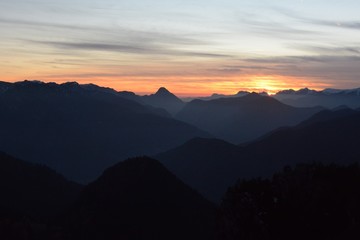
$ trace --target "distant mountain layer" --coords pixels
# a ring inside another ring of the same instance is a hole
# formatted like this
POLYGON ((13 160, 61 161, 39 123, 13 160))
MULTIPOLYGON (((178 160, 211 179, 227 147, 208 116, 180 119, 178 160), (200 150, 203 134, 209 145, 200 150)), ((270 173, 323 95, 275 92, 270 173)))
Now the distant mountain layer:
POLYGON ((33 218, 42 218, 56 215, 68 208, 78 196, 82 187, 75 183, 66 180, 65 178, 54 171, 44 166, 29 163, 12 157, 4 153, 0 152, 0 191, 1 195, 0 200, 0 223, 3 218, 16 216, 22 218, 25 216, 33 218))
MULTIPOLYGON (((238 93, 231 95, 219 94, 215 93, 210 96, 204 97, 190 97, 184 98, 182 99, 186 102, 189 102, 196 99, 203 100, 213 100, 221 98, 227 98, 242 97, 251 93, 252 92, 246 91, 239 91, 238 93)), ((258 94, 264 96, 269 96, 268 93, 264 92, 262 92, 258 94)))
POLYGON ((209 136, 208 134, 186 123, 173 119, 163 110, 145 106, 137 102, 120 97, 117 91, 92 85, 80 85, 76 83, 69 83, 61 84, 24 81, 8 85, 0 94, 0 150, 30 161, 47 165, 63 174, 70 179, 82 182, 87 182, 95 179, 107 167, 119 161, 132 156, 157 153, 174 147, 196 136, 209 136))
POLYGON ((268 177, 285 166, 300 163, 309 163, 316 161, 327 163, 348 164, 359 161, 360 151, 358 140, 360 136, 360 113, 356 111, 345 112, 342 110, 333 112, 322 112, 295 127, 291 127, 279 130, 257 141, 242 147, 233 145, 219 140, 199 139, 192 140, 179 147, 155 156, 159 160, 182 180, 199 191, 205 196, 214 201, 219 201, 228 186, 232 185, 239 178, 268 177))
POLYGON ((253 140, 270 131, 283 126, 289 126, 294 125, 306 119, 315 113, 321 110, 321 108, 297 108, 286 105, 270 97, 260 95, 255 93, 251 93, 242 97, 224 98, 208 101, 198 100, 194 100, 187 104, 176 116, 176 118, 203 129, 209 132, 218 138, 226 140, 233 143, 238 143, 253 140))
POLYGON ((304 89, 296 90, 291 89, 287 90, 283 90, 276 93, 276 95, 347 95, 360 96, 360 88, 350 89, 334 89, 328 88, 320 91, 312 90, 308 88, 302 88, 304 89))
MULTIPOLYGON (((286 90, 282 90, 270 96, 286 104, 297 107, 309 107, 320 106, 328 108, 335 108, 342 105, 345 105, 352 108, 356 108, 360 107, 360 88, 348 89, 334 89, 328 88, 320 91, 314 90, 307 88, 296 90, 290 89, 286 90)), ((217 94, 216 93, 206 97, 191 97, 183 98, 184 102, 189 102, 196 99, 205 100, 207 101, 222 98, 228 98, 241 97, 251 93, 247 91, 239 91, 238 93, 233 95, 217 94)), ((258 93, 264 96, 269 96, 266 92, 258 93)))
POLYGON ((340 105, 345 105, 352 108, 358 108, 360 105, 360 88, 354 89, 343 90, 335 89, 325 89, 321 91, 316 91, 305 88, 297 91, 293 90, 287 90, 281 91, 274 95, 273 97, 287 104, 298 107, 323 106, 323 107, 332 108, 338 107, 340 105))
POLYGON ((144 103, 152 106, 162 108, 166 110, 173 115, 180 111, 183 107, 185 105, 183 101, 163 87, 161 87, 155 94, 143 96, 141 98, 144 103))
POLYGON ((70 209, 68 218, 64 220, 72 240, 73 239, 153 239, 161 240, 176 239, 180 240, 187 239, 193 240, 202 239, 214 239, 215 215, 216 207, 179 180, 157 161, 149 158, 143 157, 124 161, 108 169, 94 182, 88 185, 75 205, 70 209))
POLYGON ((162 88, 159 88, 157 92, 153 94, 142 96, 136 95, 135 93, 127 91, 123 91, 117 92, 117 96, 118 95, 129 100, 135 101, 144 105, 152 106, 152 107, 164 109, 172 115, 174 115, 181 110, 184 105, 184 102, 165 88, 161 87, 162 88))

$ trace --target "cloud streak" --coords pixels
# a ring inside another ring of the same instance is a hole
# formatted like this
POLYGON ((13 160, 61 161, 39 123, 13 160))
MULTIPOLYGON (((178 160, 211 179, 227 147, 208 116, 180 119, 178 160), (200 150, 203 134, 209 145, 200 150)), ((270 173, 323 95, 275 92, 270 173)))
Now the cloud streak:
POLYGON ((107 43, 81 42, 69 42, 47 41, 30 41, 28 42, 50 46, 63 50, 67 50, 74 51, 72 50, 81 51, 94 51, 126 53, 142 55, 156 55, 179 56, 195 57, 208 58, 233 58, 234 56, 227 54, 223 54, 204 52, 199 52, 180 50, 173 49, 169 48, 165 48, 165 46, 158 46, 151 44, 141 44, 133 43, 135 44, 107 43))

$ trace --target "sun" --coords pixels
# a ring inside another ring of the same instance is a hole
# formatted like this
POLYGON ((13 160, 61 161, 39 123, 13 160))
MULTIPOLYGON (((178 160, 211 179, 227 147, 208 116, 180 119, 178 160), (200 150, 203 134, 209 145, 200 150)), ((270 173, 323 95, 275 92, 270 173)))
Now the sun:
POLYGON ((265 91, 270 94, 274 94, 278 91, 282 89, 285 82, 283 79, 281 79, 271 76, 257 76, 251 78, 250 86, 249 87, 257 92, 260 92, 265 91))

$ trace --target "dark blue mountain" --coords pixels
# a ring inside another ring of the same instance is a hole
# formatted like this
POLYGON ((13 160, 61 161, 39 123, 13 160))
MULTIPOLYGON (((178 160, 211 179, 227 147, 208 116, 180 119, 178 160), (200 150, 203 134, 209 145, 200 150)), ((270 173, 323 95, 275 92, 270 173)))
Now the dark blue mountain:
POLYGON ((344 105, 353 108, 358 108, 360 105, 360 88, 343 90, 337 89, 325 89, 321 91, 311 90, 306 88, 296 91, 291 89, 278 92, 277 94, 273 96, 275 98, 286 104, 297 107, 309 107, 320 106, 328 108, 334 108, 340 105, 344 105))
POLYGON ((5 82, 0 81, 0 93, 1 93, 7 90, 11 85, 11 83, 5 82))
POLYGON ((242 97, 228 98, 224 98, 208 101, 198 100, 194 100, 187 104, 176 116, 177 119, 181 120, 205 130, 209 132, 216 137, 237 144, 255 139, 270 131, 283 126, 290 126, 295 125, 321 110, 321 108, 297 108, 286 105, 270 97, 260 95, 255 93, 251 93, 242 97))
POLYGON ((239 178, 269 177, 275 172, 287 165, 291 166, 300 163, 310 163, 314 162, 333 163, 344 165, 351 164, 359 161, 360 151, 358 140, 360 136, 360 112, 339 110, 334 112, 322 112, 297 126, 281 129, 245 146, 236 146, 219 140, 199 139, 192 140, 179 147, 154 156, 158 159, 176 175, 185 182, 213 201, 219 201, 228 187, 233 184, 239 178))
POLYGON ((70 210, 64 221, 71 239, 111 239, 163 240, 172 239, 176 240, 189 239, 214 239, 215 215, 216 207, 178 179, 156 160, 144 157, 127 160, 107 169, 97 180, 86 187, 78 200, 70 210))
POLYGON ((216 139, 195 138, 176 148, 155 156, 155 158, 160 160, 165 166, 187 184, 196 189, 202 194, 209 199, 216 202, 220 199, 225 191, 234 181, 240 173, 238 172, 240 163, 239 158, 241 154, 241 148, 225 141, 216 139))
POLYGON ((12 157, 4 153, 0 152, 0 191, 1 195, 0 200, 0 225, 4 219, 17 217, 16 218, 20 219, 27 217, 38 220, 51 217, 60 213, 70 206, 78 197, 82 186, 73 182, 68 181, 61 175, 45 166, 29 163, 12 157))
POLYGON ((162 108, 166 110, 171 114, 173 115, 179 112, 183 107, 185 105, 183 101, 163 87, 162 87, 158 89, 158 91, 154 94, 148 95, 141 97, 141 99, 144 103, 154 107, 162 108))
POLYGON ((106 168, 123 159, 133 156, 147 154, 154 154, 174 147, 192 138, 201 136, 206 137, 208 134, 188 124, 171 118, 164 110, 146 106, 119 96, 117 92, 113 90, 92 85, 80 85, 76 83, 68 83, 60 84, 25 81, 12 84, 0 94, 0 149, 13 155, 30 161, 47 165, 63 174, 70 179, 82 182, 87 182, 95 179, 106 168))

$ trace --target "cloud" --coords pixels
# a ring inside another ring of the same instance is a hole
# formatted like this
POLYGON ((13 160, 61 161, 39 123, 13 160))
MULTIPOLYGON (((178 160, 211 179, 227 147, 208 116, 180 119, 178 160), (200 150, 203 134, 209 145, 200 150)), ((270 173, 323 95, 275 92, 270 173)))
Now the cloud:
POLYGON ((273 35, 279 37, 283 37, 285 36, 287 38, 297 36, 305 37, 305 35, 317 35, 320 33, 314 31, 306 30, 288 26, 282 23, 276 22, 252 20, 248 19, 242 22, 247 24, 251 26, 252 31, 262 34, 267 35, 273 35))
POLYGON ((360 30, 360 22, 356 21, 335 21, 323 20, 313 19, 307 18, 309 19, 303 18, 302 18, 304 22, 308 22, 309 23, 318 25, 323 26, 327 26, 332 27, 349 29, 360 30))
POLYGON ((9 28, 16 28, 22 25, 26 29, 30 29, 40 31, 39 34, 33 34, 29 35, 23 34, 13 38, 11 42, 18 41, 24 42, 28 45, 44 45, 40 48, 35 46, 17 50, 23 53, 29 49, 33 49, 30 51, 37 51, 42 54, 51 54, 90 57, 83 54, 96 51, 101 52, 109 52, 125 54, 135 54, 145 56, 164 57, 168 58, 173 57, 217 58, 233 58, 232 54, 211 51, 205 46, 213 46, 211 40, 195 34, 191 35, 182 34, 174 32, 161 32, 161 30, 144 30, 122 27, 113 23, 108 26, 98 26, 86 25, 82 23, 77 23, 73 25, 50 22, 44 22, 28 20, 14 19, 0 17, 0 24, 7 24, 9 28), (43 47, 46 46, 51 48, 43 47))
POLYGON ((62 24, 57 23, 43 22, 27 20, 13 19, 5 18, 1 18, 0 16, 0 24, 15 25, 27 26, 34 27, 56 28, 57 28, 69 30, 99 30, 99 28, 98 28, 87 26, 72 25, 62 24))
POLYGON ((286 76, 299 77, 313 79, 318 79, 318 81, 326 83, 338 84, 342 82, 351 82, 353 85, 360 86, 360 72, 358 71, 360 64, 360 56, 349 56, 327 55, 320 55, 316 56, 298 56, 276 57, 270 57, 247 59, 243 60, 244 65, 256 63, 261 66, 267 67, 262 70, 262 74, 273 74, 286 76))
POLYGON ((123 43, 91 42, 71 42, 49 41, 28 41, 28 42, 45 45, 51 46, 55 48, 63 50, 78 51, 92 51, 113 52, 134 54, 147 55, 187 56, 190 57, 213 58, 231 58, 235 56, 226 54, 222 54, 206 52, 198 52, 182 50, 171 49, 164 46, 148 43, 139 44, 137 43, 129 44, 131 43, 123 43))
POLYGON ((360 56, 356 56, 328 55, 313 55, 311 56, 293 56, 275 57, 253 58, 244 59, 244 61, 249 62, 263 63, 282 64, 295 64, 308 63, 315 62, 324 63, 345 62, 356 62, 360 61, 360 56))
POLYGON ((333 46, 306 46, 292 45, 293 47, 294 48, 312 53, 312 54, 323 55, 328 55, 347 56, 360 56, 360 47, 356 46, 347 46, 343 47, 333 46))
POLYGON ((44 28, 51 29, 57 29, 64 30, 68 38, 71 38, 73 33, 75 32, 79 33, 79 29, 82 34, 88 33, 96 38, 100 38, 109 40, 112 39, 121 39, 124 41, 137 42, 160 43, 172 45, 177 45, 175 44, 184 45, 204 45, 208 43, 206 41, 187 36, 182 35, 178 34, 173 34, 165 33, 157 31, 148 31, 135 29, 112 25, 107 27, 94 26, 90 25, 78 24, 62 24, 60 23, 26 20, 3 18, 0 17, 0 24, 14 25, 13 27, 19 25, 27 27, 34 27, 38 29, 44 28))
POLYGON ((288 18, 301 21, 303 23, 307 23, 315 25, 332 27, 337 28, 360 30, 360 21, 342 21, 330 20, 318 19, 309 17, 305 17, 298 12, 293 10, 281 8, 279 7, 272 7, 272 8, 275 12, 280 13, 288 18))
POLYGON ((251 34, 255 34, 260 35, 267 38, 272 37, 276 39, 289 39, 293 40, 306 39, 317 39, 319 35, 323 34, 319 31, 310 30, 299 25, 293 24, 288 21, 280 20, 276 20, 271 16, 262 15, 255 13, 250 14, 246 13, 242 13, 238 21, 241 25, 245 25, 245 28, 241 28, 251 32, 251 34))

